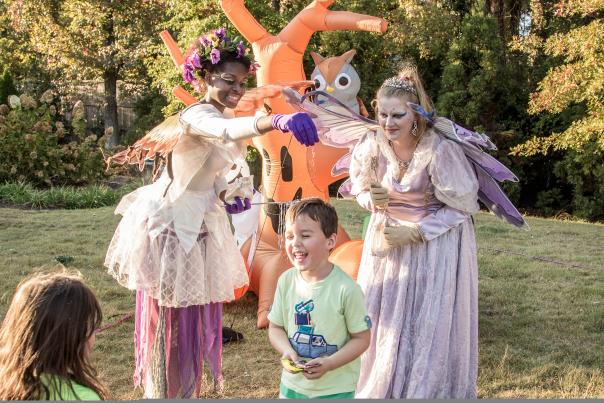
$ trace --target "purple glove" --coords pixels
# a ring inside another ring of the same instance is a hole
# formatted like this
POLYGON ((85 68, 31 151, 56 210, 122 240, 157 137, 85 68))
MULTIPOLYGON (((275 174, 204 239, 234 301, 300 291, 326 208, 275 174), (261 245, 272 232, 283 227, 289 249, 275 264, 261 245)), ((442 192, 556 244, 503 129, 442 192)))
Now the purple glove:
POLYGON ((299 143, 306 146, 311 146, 318 142, 319 140, 316 127, 314 123, 308 114, 303 112, 294 113, 285 115, 283 114, 275 114, 272 118, 272 127, 284 133, 290 132, 291 131, 299 143))
POLYGON ((236 214, 241 213, 251 208, 251 203, 249 198, 245 198, 244 197, 243 202, 240 197, 235 197, 235 203, 231 204, 225 203, 225 208, 228 214, 236 214))

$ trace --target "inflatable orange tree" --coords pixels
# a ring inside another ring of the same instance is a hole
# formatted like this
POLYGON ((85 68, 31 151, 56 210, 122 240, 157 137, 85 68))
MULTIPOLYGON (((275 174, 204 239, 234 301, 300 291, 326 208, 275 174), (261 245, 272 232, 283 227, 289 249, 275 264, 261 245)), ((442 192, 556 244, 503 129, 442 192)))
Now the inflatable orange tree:
MULTIPOLYGON (((256 246, 249 241, 242 248, 243 257, 248 256, 251 248, 255 248, 250 269, 251 277, 250 288, 258 297, 258 327, 266 327, 268 310, 271 305, 279 275, 291 265, 283 249, 279 245, 281 217, 287 206, 286 202, 301 198, 318 197, 324 200, 329 200, 328 185, 345 176, 335 177, 330 176, 332 166, 347 151, 318 144, 310 148, 306 148, 281 133, 272 132, 266 135, 251 140, 262 156, 262 190, 264 202, 284 202, 267 204, 261 211, 256 246)), ((316 0, 304 9, 277 35, 273 35, 260 25, 247 9, 243 0, 221 0, 221 5, 228 18, 245 38, 251 43, 256 60, 260 65, 257 75, 258 86, 273 84, 299 82, 305 80, 303 65, 303 55, 312 35, 317 31, 360 30, 384 33, 388 25, 384 19, 345 11, 334 11, 327 9, 335 0, 316 0)), ((332 253, 332 260, 355 278, 362 245, 362 241, 350 241, 344 229, 340 227, 338 231, 337 249, 332 253)), ((184 59, 178 47, 167 32, 162 32, 161 36, 169 50, 175 65, 180 68, 184 59)), ((290 113, 294 110, 279 96, 265 99, 273 113, 290 113)), ((180 87, 175 87, 173 94, 187 104, 196 102, 195 98, 180 87)))
MULTIPOLYGON (((334 11, 327 9, 335 0, 315 0, 298 14, 280 33, 273 35, 260 25, 247 9, 243 0, 221 0, 221 5, 226 15, 238 30, 251 44, 256 60, 261 64, 257 74, 258 86, 304 80, 303 56, 312 35, 317 31, 360 30, 375 32, 385 32, 388 24, 384 19, 345 11, 334 11)), ((332 177, 330 173, 332 165, 344 154, 345 150, 319 145, 308 149, 280 133, 271 133, 265 136, 254 138, 253 143, 263 157, 262 187, 265 200, 283 202, 310 197, 318 197, 329 200, 328 186, 340 177, 332 177)), ((273 297, 278 276, 291 265, 282 249, 278 246, 280 210, 285 206, 272 204, 266 207, 260 216, 259 237, 251 267, 252 278, 250 287, 258 296, 258 327, 268 326, 266 316, 273 297)), ((359 257, 351 263, 355 271, 360 259, 359 242, 345 243, 350 238, 341 227, 338 233, 339 248, 332 255, 344 269, 350 268, 351 256, 343 250, 348 248, 359 257)), ((289 113, 293 110, 280 97, 266 100, 273 112, 289 113)), ((252 246, 248 244, 242 250, 244 257, 252 246)))

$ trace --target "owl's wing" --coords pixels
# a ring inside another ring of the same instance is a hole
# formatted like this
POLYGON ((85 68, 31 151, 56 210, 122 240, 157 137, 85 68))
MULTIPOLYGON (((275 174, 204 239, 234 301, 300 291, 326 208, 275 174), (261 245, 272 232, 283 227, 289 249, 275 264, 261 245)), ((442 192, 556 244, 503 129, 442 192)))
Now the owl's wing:
POLYGON ((126 149, 105 159, 108 167, 112 163, 121 165, 126 164, 138 164, 139 170, 143 170, 146 159, 153 160, 158 156, 165 157, 170 153, 177 143, 182 133, 182 128, 179 122, 179 114, 175 114, 167 118, 161 123, 150 131, 143 137, 126 149))
POLYGON ((311 117, 317 128, 321 142, 326 145, 338 148, 353 148, 363 135, 369 131, 377 130, 379 127, 376 122, 361 115, 351 110, 342 103, 332 96, 322 91, 314 91, 306 93, 302 96, 294 90, 289 88, 284 88, 283 94, 286 101, 296 109, 307 112, 311 117), (319 97, 326 98, 326 100, 321 99, 321 104, 315 102, 319 97))

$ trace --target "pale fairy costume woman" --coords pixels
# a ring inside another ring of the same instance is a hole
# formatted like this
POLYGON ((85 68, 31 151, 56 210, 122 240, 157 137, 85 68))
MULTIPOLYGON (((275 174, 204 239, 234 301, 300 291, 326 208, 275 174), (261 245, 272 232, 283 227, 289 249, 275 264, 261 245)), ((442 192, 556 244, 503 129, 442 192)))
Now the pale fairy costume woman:
POLYGON ((250 208, 251 182, 244 158, 245 146, 243 139, 264 134, 274 129, 292 133, 300 143, 310 146, 318 140, 315 126, 306 113, 280 115, 232 118, 228 116, 245 92, 247 79, 254 69, 242 42, 228 38, 222 28, 206 36, 200 37, 189 50, 183 68, 183 78, 199 91, 205 90, 205 95, 201 101, 168 119, 128 149, 112 157, 111 163, 142 163, 146 157, 165 157, 167 164, 161 176, 155 183, 140 188, 123 197, 115 212, 123 216, 109 246, 105 261, 108 271, 122 285, 136 292, 135 347, 135 385, 143 385, 145 398, 187 398, 200 393, 204 359, 208 364, 217 388, 222 386, 222 303, 234 299, 234 290, 247 284, 248 278, 243 259, 236 245, 227 216, 250 208))
POLYGON ((352 192, 360 205, 373 212, 367 231, 358 280, 365 293, 368 312, 373 322, 371 345, 363 357, 357 397, 364 398, 475 398, 476 394, 478 332, 476 243, 471 215, 478 211, 477 194, 479 187, 475 172, 460 146, 431 130, 406 102, 419 103, 427 112, 431 111, 431 104, 414 67, 409 66, 384 82, 377 94, 376 112, 381 130, 366 135, 354 148, 350 169, 352 192))
POLYGON ((497 149, 486 135, 468 130, 447 119, 434 114, 415 67, 407 64, 398 75, 385 81, 379 90, 374 104, 379 122, 363 117, 323 91, 310 92, 301 97, 295 91, 284 91, 287 100, 292 106, 310 113, 318 129, 321 142, 333 147, 354 148, 334 165, 331 174, 338 175, 349 170, 350 178, 338 190, 344 196, 355 196, 360 205, 372 212, 365 240, 357 279, 365 293, 368 314, 373 322, 370 347, 363 355, 356 398, 470 398, 476 396, 477 350, 477 270, 476 245, 471 214, 478 210, 477 198, 500 218, 520 228, 528 228, 526 222, 496 182, 519 180, 510 170, 484 151, 497 149))

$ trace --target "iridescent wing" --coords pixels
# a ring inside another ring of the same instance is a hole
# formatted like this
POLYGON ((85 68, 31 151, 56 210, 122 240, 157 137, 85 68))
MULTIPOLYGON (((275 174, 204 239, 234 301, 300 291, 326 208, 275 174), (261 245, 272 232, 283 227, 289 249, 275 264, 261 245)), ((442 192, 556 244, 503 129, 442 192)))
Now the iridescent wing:
POLYGON ((518 182, 516 175, 500 162, 482 150, 496 150, 497 148, 485 134, 471 131, 462 127, 450 120, 442 117, 434 117, 434 113, 427 113, 419 104, 407 103, 413 110, 425 119, 439 133, 445 137, 459 144, 462 148, 467 159, 474 167, 479 185, 478 197, 496 216, 517 227, 528 229, 528 225, 522 216, 500 187, 497 182, 509 181, 518 182))
POLYGON ((351 110, 339 101, 330 95, 322 91, 314 91, 307 93, 302 96, 297 92, 291 89, 287 88, 282 91, 286 101, 296 109, 309 113, 317 128, 321 142, 326 145, 341 148, 352 148, 366 132, 379 129, 377 122, 369 119, 351 110))
POLYGON ((496 150, 497 148, 487 135, 482 133, 472 131, 464 128, 449 119, 442 117, 436 117, 434 112, 427 113, 422 106, 414 103, 408 102, 407 104, 418 114, 428 121, 429 124, 446 137, 457 142, 467 142, 483 149, 492 150, 496 150))
POLYGON ((479 185, 478 197, 481 202, 486 205, 488 209, 501 219, 517 227, 529 230, 529 227, 522 215, 513 204, 491 175, 478 164, 474 162, 474 166, 479 185))
MULTIPOLYGON (((369 131, 376 131, 379 127, 378 123, 351 110, 334 97, 322 91, 312 91, 302 96, 296 91, 289 89, 284 89, 283 94, 287 102, 298 110, 309 113, 317 128, 320 140, 324 144, 338 148, 349 148, 350 151, 340 158, 332 168, 331 175, 335 177, 348 172, 351 159, 351 152, 356 143, 369 131)), ((343 197, 352 197, 350 192, 352 185, 350 179, 346 179, 337 190, 343 197)))
POLYGON ((182 128, 179 122, 179 114, 175 114, 167 118, 143 137, 126 149, 106 159, 106 162, 108 166, 112 163, 121 165, 126 164, 138 164, 139 170, 143 170, 146 159, 153 160, 158 156, 165 157, 172 151, 179 139, 182 132, 182 128))

